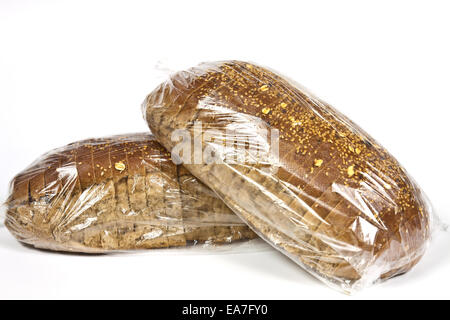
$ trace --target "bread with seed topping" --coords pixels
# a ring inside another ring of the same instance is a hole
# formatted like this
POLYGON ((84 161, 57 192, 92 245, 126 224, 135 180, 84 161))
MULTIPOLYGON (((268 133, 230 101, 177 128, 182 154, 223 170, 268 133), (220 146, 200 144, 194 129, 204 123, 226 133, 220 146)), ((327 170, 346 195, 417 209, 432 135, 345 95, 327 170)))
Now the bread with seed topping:
POLYGON ((191 154, 183 164, 191 173, 208 186, 259 235, 320 279, 348 290, 376 280, 395 276, 411 269, 423 255, 429 236, 430 213, 428 205, 421 191, 404 169, 391 155, 363 130, 345 116, 298 85, 263 67, 239 61, 226 61, 201 64, 186 71, 177 72, 148 95, 142 106, 145 118, 158 141, 170 151, 180 143, 171 136, 179 130, 187 130, 191 139, 201 139, 201 154, 212 153, 220 156, 218 161, 209 162, 202 157, 198 163, 191 154), (262 151, 257 161, 251 161, 252 149, 262 151))
POLYGON ((25 243, 40 248, 62 251, 96 253, 123 250, 176 247, 199 242, 225 243, 257 236, 208 188, 185 170, 172 162, 169 154, 150 134, 139 133, 96 139, 90 139, 73 143, 45 154, 13 179, 11 186, 11 194, 6 204, 7 210, 5 225, 16 238, 25 243))

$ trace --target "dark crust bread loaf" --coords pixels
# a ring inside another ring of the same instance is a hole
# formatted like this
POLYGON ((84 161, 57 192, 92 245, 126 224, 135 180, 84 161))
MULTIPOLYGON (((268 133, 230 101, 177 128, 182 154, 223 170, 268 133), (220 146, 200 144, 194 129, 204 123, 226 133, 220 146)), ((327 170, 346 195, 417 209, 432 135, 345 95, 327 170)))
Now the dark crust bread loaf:
POLYGON ((241 161, 218 163, 184 163, 185 167, 220 196, 224 202, 263 238, 321 279, 345 287, 352 287, 381 278, 388 278, 408 271, 423 255, 429 235, 429 209, 422 193, 403 168, 385 149, 349 119, 299 86, 266 69, 253 64, 236 61, 203 63, 197 67, 174 74, 151 93, 142 104, 145 117, 157 140, 170 151, 179 143, 170 137, 177 129, 189 130, 192 137, 200 135, 193 131, 198 122, 203 130, 201 147, 223 155, 233 153, 221 140, 232 145, 250 143, 262 149, 274 147, 269 137, 262 137, 256 129, 279 130, 279 157, 277 161, 267 157, 256 163, 241 161), (213 128, 217 135, 217 141, 205 138, 204 132, 213 128))
POLYGON ((80 141, 52 151, 44 155, 11 181, 11 194, 8 200, 5 224, 15 237, 25 243, 44 249, 91 253, 100 253, 116 250, 127 250, 183 246, 198 242, 223 243, 243 239, 249 239, 257 237, 215 194, 184 169, 175 165, 170 159, 170 155, 150 134, 141 133, 80 141))

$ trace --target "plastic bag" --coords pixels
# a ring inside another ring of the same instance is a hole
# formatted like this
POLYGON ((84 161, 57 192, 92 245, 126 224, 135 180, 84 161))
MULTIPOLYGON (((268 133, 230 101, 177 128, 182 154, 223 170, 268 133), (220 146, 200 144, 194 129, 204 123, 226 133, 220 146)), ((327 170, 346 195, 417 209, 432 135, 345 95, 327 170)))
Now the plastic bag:
POLYGON ((432 222, 431 208, 423 193, 399 163, 369 135, 346 117, 296 84, 266 69, 253 64, 236 61, 202 63, 191 69, 173 74, 147 97, 142 106, 145 119, 159 142, 172 152, 172 159, 178 159, 194 175, 216 192, 224 202, 260 236, 312 274, 329 285, 349 293, 381 279, 385 279, 407 272, 420 260, 428 244, 432 222))
POLYGON ((256 238, 255 234, 210 190, 182 167, 174 165, 167 151, 157 143, 151 134, 141 133, 80 141, 52 151, 44 155, 15 177, 11 183, 11 195, 5 204, 6 210, 5 224, 11 233, 21 242, 40 248, 62 251, 97 253, 125 250, 176 247, 199 243, 215 244, 228 243, 239 240, 256 238))

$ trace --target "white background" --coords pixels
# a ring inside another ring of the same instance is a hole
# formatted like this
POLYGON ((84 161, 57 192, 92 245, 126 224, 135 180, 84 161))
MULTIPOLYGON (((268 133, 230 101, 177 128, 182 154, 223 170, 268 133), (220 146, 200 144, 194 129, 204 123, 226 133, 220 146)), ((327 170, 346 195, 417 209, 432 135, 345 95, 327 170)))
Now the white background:
MULTIPOLYGON (((148 130, 140 112, 140 103, 164 75, 154 67, 160 60, 171 70, 188 67, 202 61, 230 59, 250 60, 268 66, 298 81, 356 121, 394 154, 428 193, 437 211, 444 219, 449 220, 449 153, 450 8, 447 1, 238 1, 2 1, 0 7, 0 198, 5 199, 10 179, 39 155, 52 148, 89 137, 148 130)), ((0 298, 310 298, 350 298, 326 287, 306 274, 282 255, 269 249, 262 251, 222 254, 186 254, 182 251, 90 257, 47 253, 22 247, 0 226, 0 298)), ((364 291, 351 298, 450 298, 450 238, 448 233, 440 233, 422 262, 410 273, 364 291)))

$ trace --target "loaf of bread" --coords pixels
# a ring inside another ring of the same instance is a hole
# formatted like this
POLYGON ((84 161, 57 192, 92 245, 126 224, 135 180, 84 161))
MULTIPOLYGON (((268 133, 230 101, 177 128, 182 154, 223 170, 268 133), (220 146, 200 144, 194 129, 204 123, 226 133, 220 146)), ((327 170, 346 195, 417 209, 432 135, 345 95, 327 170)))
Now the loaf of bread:
POLYGON ((222 243, 257 237, 212 191, 181 167, 172 162, 168 153, 150 134, 141 133, 86 140, 73 143, 45 154, 11 181, 11 194, 6 204, 7 210, 5 225, 18 240, 36 247, 53 250, 92 253, 100 253, 116 250, 124 250, 175 247, 199 242, 222 243))
POLYGON ((430 212, 422 192, 398 162, 372 138, 349 119, 296 84, 271 71, 253 64, 236 61, 202 63, 197 67, 173 74, 147 97, 142 106, 147 121, 157 140, 170 151, 189 150, 181 147, 192 144, 199 146, 189 156, 183 155, 184 166, 195 176, 207 185, 260 236, 318 278, 331 285, 347 290, 353 290, 379 279, 384 279, 404 273, 414 266, 422 256, 429 238, 430 212), (189 143, 185 143, 183 133, 188 133, 189 143))

